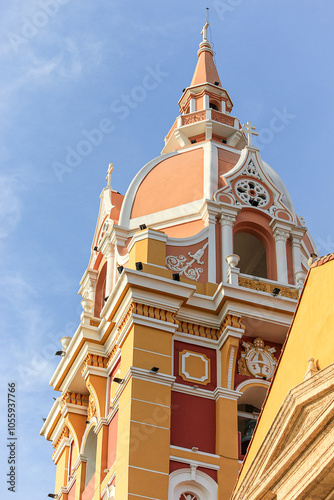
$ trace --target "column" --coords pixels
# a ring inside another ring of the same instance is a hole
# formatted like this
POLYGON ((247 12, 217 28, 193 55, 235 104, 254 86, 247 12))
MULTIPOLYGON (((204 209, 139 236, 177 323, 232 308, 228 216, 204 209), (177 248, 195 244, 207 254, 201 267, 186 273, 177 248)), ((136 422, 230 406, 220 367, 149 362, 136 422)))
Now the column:
POLYGON ((202 211, 202 217, 204 221, 205 225, 209 226, 208 247, 208 281, 212 283, 217 283, 216 270, 216 261, 217 257, 216 252, 216 217, 219 215, 220 211, 219 205, 211 201, 207 200, 204 205, 202 211))
POLYGON ((239 210, 238 208, 234 215, 232 212, 226 213, 222 213, 220 218, 221 228, 222 257, 222 282, 227 282, 228 280, 227 274, 229 266, 226 260, 226 256, 233 254, 233 227, 236 220, 236 216, 239 210))
POLYGON ((276 246, 276 252, 277 274, 277 279, 280 283, 287 284, 288 282, 287 260, 286 243, 289 236, 289 232, 284 228, 276 227, 273 232, 276 246))
POLYGON ((190 113, 192 113, 196 111, 196 102, 194 98, 191 98, 190 101, 190 113))
POLYGON ((112 291, 113 285, 114 263, 114 256, 115 252, 113 247, 110 245, 104 255, 105 255, 107 262, 106 283, 106 287, 105 296, 108 297, 112 291))
POLYGON ((203 97, 203 109, 208 109, 209 107, 209 95, 205 94, 203 97))
POLYGON ((302 269, 301 262, 301 242, 304 235, 307 229, 302 229, 298 228, 291 232, 292 246, 293 268, 295 283, 297 286, 302 287, 306 274, 302 269))

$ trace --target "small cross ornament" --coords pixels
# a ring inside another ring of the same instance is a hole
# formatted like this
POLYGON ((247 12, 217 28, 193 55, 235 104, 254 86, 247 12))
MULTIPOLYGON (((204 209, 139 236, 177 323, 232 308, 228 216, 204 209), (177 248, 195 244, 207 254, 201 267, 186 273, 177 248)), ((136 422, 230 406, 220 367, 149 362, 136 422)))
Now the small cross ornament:
POLYGON ((111 175, 113 171, 114 167, 113 169, 113 163, 109 163, 108 169, 107 172, 107 178, 106 176, 107 186, 110 187, 111 187, 111 175))
POLYGON ((255 133, 256 127, 252 126, 251 122, 250 121, 246 121, 248 122, 242 126, 245 128, 241 129, 247 134, 248 140, 248 146, 253 146, 252 137, 252 135, 258 136, 259 135, 256 131, 255 133))

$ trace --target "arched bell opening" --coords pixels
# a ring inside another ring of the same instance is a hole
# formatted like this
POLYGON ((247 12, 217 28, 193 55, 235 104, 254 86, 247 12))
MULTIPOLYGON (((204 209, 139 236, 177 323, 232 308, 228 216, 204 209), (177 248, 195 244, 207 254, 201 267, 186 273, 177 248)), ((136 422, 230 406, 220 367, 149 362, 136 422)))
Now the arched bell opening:
POLYGON ((252 437, 268 388, 269 383, 264 381, 257 383, 250 380, 250 384, 236 389, 242 391, 243 393, 238 402, 238 422, 239 444, 239 459, 243 460, 252 437))
POLYGON ((209 108, 213 109, 214 110, 219 111, 219 102, 212 100, 210 100, 209 104, 209 108))
POLYGON ((259 238, 248 232, 240 232, 234 235, 234 253, 239 255, 240 259, 238 267, 240 268, 240 272, 244 274, 251 275, 264 278, 268 278, 267 265, 267 259, 266 248, 259 238))
POLYGON ((238 265, 242 273, 275 281, 277 280, 276 249, 272 229, 269 224, 272 219, 259 211, 244 207, 238 215, 234 228, 234 233, 233 238, 234 242, 233 253, 240 256, 240 261, 238 265))
POLYGON ((99 317, 102 309, 104 305, 105 301, 106 280, 107 262, 105 262, 101 269, 101 270, 98 276, 96 287, 95 297, 94 314, 95 317, 99 317))

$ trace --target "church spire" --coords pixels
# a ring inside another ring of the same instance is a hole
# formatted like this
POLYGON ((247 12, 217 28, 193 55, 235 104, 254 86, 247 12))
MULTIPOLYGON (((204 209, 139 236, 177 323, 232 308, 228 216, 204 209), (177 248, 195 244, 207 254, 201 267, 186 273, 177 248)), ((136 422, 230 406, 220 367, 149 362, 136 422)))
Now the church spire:
POLYGON ((199 45, 199 49, 197 53, 198 57, 198 61, 190 86, 199 85, 205 83, 209 83, 221 86, 220 79, 213 58, 213 51, 210 43, 207 37, 207 30, 210 24, 207 15, 207 20, 201 32, 203 39, 199 45))

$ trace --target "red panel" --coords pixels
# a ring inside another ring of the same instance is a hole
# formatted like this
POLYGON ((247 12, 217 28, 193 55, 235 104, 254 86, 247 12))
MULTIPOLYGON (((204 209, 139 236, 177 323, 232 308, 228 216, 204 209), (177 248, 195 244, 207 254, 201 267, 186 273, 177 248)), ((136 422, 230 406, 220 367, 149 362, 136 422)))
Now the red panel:
POLYGON ((215 453, 216 424, 215 405, 215 401, 208 399, 176 392, 172 390, 171 438, 171 444, 177 446, 188 448, 196 447, 200 450, 210 453, 215 453))
POLYGON ((118 416, 118 410, 115 415, 111 421, 108 428, 108 442, 107 463, 107 468, 110 469, 115 461, 116 459, 116 448, 117 438, 118 416))
POLYGON ((193 344, 186 343, 178 341, 174 341, 174 374, 176 377, 176 382, 193 387, 195 385, 197 385, 203 389, 212 390, 216 389, 217 383, 216 360, 216 350, 214 349, 207 348, 193 344), (206 385, 203 385, 197 382, 190 382, 186 381, 180 376, 179 371, 179 352, 184 350, 192 351, 194 352, 203 354, 210 359, 211 372, 210 374, 211 378, 211 382, 206 385))

